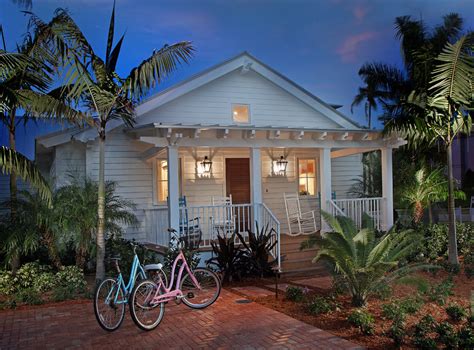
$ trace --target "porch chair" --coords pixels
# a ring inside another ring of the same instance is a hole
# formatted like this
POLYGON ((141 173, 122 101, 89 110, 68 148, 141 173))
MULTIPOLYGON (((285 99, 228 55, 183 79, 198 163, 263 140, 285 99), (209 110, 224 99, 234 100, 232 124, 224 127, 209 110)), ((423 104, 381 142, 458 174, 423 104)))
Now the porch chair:
POLYGON ((212 197, 212 207, 213 205, 211 220, 211 232, 217 236, 222 231, 226 236, 230 235, 235 231, 236 225, 236 215, 234 215, 232 205, 232 195, 229 195, 229 197, 212 197))
POLYGON ((291 235, 308 234, 313 233, 317 231, 316 216, 314 210, 312 211, 302 213, 301 210, 299 195, 296 193, 292 193, 290 194, 284 193, 284 199, 286 212, 287 216, 289 233, 291 235), (298 230, 296 233, 293 228, 294 224, 298 226, 298 230))
POLYGON ((186 196, 184 196, 179 198, 180 216, 180 223, 179 230, 180 238, 184 244, 187 249, 198 249, 202 239, 202 231, 200 225, 200 218, 198 217, 193 218, 189 219, 188 212, 186 196))

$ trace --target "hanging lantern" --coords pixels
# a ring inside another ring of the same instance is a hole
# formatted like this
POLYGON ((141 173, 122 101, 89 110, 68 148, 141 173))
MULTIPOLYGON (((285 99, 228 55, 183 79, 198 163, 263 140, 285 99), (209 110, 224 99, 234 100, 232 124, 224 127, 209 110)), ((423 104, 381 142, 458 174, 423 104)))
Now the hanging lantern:
POLYGON ((280 158, 280 159, 274 162, 274 172, 276 175, 285 176, 288 163, 288 162, 282 155, 280 158))
POLYGON ((211 171, 212 166, 212 162, 213 161, 209 160, 208 156, 205 156, 203 161, 201 163, 201 167, 203 175, 209 175, 211 171))

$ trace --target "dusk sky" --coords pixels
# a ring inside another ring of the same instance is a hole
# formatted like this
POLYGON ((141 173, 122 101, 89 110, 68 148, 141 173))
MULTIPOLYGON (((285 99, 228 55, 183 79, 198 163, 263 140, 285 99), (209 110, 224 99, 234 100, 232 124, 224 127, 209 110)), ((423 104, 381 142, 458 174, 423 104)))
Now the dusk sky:
MULTIPOLYGON (((397 1, 333 0, 322 1, 290 0, 264 1, 260 0, 200 1, 117 0, 116 11, 116 35, 126 32, 118 71, 125 76, 131 68, 164 44, 184 40, 191 40, 197 49, 195 57, 188 66, 184 66, 157 90, 159 90, 243 51, 247 51, 327 102, 344 105, 341 111, 361 124, 365 124, 363 108, 357 108, 352 115, 349 107, 360 83, 357 71, 365 61, 381 61, 400 65, 400 46, 395 37, 394 24, 395 17, 405 15, 422 18, 431 26, 440 23, 443 15, 452 12, 458 12, 465 18, 465 29, 474 29, 474 0, 401 0, 397 1)), ((33 0, 33 12, 48 22, 57 7, 67 8, 97 52, 104 53, 112 0, 33 0)), ((16 42, 21 42, 28 20, 12 0, 0 0, 0 24, 4 27, 8 50, 14 50, 16 42)), ((61 128, 57 125, 31 124, 18 130, 18 149, 29 157, 33 157, 34 137, 61 128)), ((3 125, 0 141, 3 146, 9 142, 3 125)))

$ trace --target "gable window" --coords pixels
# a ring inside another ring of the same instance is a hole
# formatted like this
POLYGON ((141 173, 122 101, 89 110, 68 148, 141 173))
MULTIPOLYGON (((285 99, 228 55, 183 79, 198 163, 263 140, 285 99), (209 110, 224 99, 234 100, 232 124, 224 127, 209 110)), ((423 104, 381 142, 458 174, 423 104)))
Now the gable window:
POLYGON ((243 104, 233 104, 232 107, 232 117, 234 122, 237 123, 249 123, 250 121, 250 112, 249 105, 243 104))
MULTIPOLYGON (((158 159, 156 160, 155 169, 155 204, 166 204, 168 199, 168 164, 167 160, 158 159)), ((180 196, 182 195, 181 184, 181 160, 178 164, 178 170, 179 174, 177 174, 179 183, 179 190, 180 196)))
POLYGON ((316 195, 316 164, 315 159, 298 159, 298 191, 300 195, 316 195))

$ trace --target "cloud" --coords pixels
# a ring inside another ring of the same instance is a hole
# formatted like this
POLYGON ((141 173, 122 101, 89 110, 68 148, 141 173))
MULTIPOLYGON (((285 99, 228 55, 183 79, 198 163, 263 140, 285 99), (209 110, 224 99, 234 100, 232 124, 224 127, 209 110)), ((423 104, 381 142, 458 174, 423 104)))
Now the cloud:
POLYGON ((352 11, 353 17, 358 21, 356 22, 361 22, 366 16, 369 11, 369 7, 365 6, 359 4, 355 6, 352 11))
POLYGON ((343 42, 336 50, 337 53, 340 57, 342 61, 347 63, 350 62, 354 62, 357 58, 360 51, 360 46, 365 43, 372 40, 378 36, 378 32, 368 31, 363 33, 348 36, 343 42))

